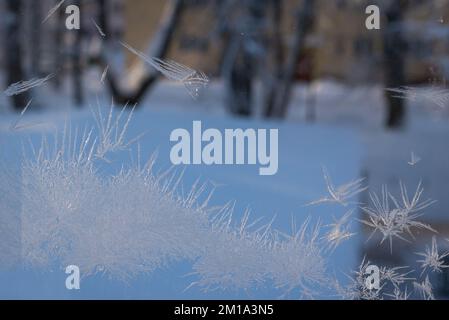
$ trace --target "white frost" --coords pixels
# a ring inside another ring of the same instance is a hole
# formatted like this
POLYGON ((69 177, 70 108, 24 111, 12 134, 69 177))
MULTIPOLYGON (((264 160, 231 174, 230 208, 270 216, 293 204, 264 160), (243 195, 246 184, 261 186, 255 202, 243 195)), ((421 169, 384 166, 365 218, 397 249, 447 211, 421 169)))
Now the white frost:
POLYGON ((5 95, 10 96, 18 95, 31 89, 35 87, 43 85, 46 82, 51 79, 54 75, 55 74, 51 74, 43 78, 34 78, 30 80, 24 81, 20 81, 16 83, 12 84, 4 91, 5 95))
POLYGON ((61 0, 57 5, 50 9, 47 15, 42 22, 43 25, 62 5, 65 1, 66 0, 61 0))

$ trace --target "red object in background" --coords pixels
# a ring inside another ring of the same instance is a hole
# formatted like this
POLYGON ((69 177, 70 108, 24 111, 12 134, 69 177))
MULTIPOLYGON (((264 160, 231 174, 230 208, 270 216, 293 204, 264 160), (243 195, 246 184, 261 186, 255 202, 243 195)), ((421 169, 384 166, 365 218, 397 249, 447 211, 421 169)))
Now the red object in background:
POLYGON ((298 81, 307 82, 311 82, 312 80, 313 75, 312 71, 313 65, 312 54, 308 53, 302 55, 299 59, 298 66, 297 64, 296 71, 296 80, 298 81))
POLYGON ((312 56, 309 52, 300 56, 299 61, 297 67, 296 75, 296 79, 297 81, 306 82, 311 82, 312 80, 312 69, 313 65, 312 56))

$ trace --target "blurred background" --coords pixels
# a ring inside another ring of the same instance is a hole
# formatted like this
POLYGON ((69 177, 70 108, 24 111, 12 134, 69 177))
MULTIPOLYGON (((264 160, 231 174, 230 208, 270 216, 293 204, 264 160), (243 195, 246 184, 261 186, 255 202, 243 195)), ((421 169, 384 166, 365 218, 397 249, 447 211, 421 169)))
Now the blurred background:
MULTIPOLYGON (((25 117, 47 119, 65 112, 83 113, 98 96, 107 104, 112 100, 118 106, 135 104, 141 128, 160 120, 160 130, 169 130, 183 122, 178 119, 207 119, 216 126, 265 126, 281 128, 280 144, 284 143, 284 158, 308 159, 290 164, 314 168, 316 189, 326 192, 319 165, 325 164, 340 184, 356 177, 365 177, 371 191, 379 192, 383 184, 393 193, 399 195, 399 181, 404 181, 412 193, 421 180, 425 191, 423 197, 438 200, 421 220, 432 225, 439 233, 439 239, 449 238, 449 147, 449 92, 446 81, 449 74, 449 0, 150 0, 65 0, 1 0, 0 9, 0 92, 18 81, 54 75, 43 85, 15 96, 0 95, 0 124, 5 131, 32 99, 25 117), (125 42, 150 57, 170 59, 206 74, 211 81, 196 99, 192 99, 182 84, 168 80, 139 57, 123 47, 119 41, 125 42), (79 5, 81 16, 81 30, 67 30, 65 7, 71 4, 79 5), (367 5, 379 5, 381 18, 380 30, 368 30, 365 26, 367 5), (295 140, 310 141, 305 145, 300 143, 295 147, 295 140)), ((430 244, 432 234, 418 231, 414 243, 396 241, 392 255, 388 245, 379 246, 377 241, 365 241, 371 231, 361 228, 359 242, 354 251, 360 261, 364 257, 380 265, 414 266, 418 257, 414 254, 430 244)), ((272 209, 291 203, 289 210, 299 209, 308 200, 307 189, 313 183, 300 177, 293 178, 281 162, 278 184, 249 182, 241 177, 227 182, 251 188, 263 188, 271 195, 272 209), (299 197, 298 190, 307 195, 299 197)), ((449 295, 449 274, 445 268, 437 277, 438 298, 449 295)), ((256 209, 260 193, 246 198, 243 192, 241 201, 253 198, 256 209)), ((369 193, 363 193, 360 201, 369 202, 369 193)), ((441 241, 440 250, 448 249, 449 242, 441 241)), ((219 173, 217 179, 231 179, 219 173)), ((233 198, 241 195, 229 193, 233 198)))

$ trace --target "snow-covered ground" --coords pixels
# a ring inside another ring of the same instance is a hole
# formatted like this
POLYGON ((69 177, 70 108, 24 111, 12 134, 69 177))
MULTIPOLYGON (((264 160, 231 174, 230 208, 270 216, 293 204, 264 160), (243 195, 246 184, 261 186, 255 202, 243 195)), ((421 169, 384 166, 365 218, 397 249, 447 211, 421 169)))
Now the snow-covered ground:
MULTIPOLYGON (((147 159, 157 150, 156 169, 167 169, 170 165, 169 153, 172 144, 169 140, 170 132, 177 128, 191 129, 193 120, 201 120, 204 127, 222 129, 229 128, 279 128, 279 170, 276 176, 258 176, 258 166, 186 166, 182 184, 187 189, 198 177, 216 189, 210 206, 223 205, 231 201, 236 201, 235 220, 239 220, 247 207, 251 209, 251 220, 262 218, 266 224, 275 216, 273 227, 287 233, 291 231, 293 219, 299 226, 309 217, 313 223, 320 221, 322 225, 329 225, 354 206, 344 207, 337 204, 305 206, 327 194, 321 167, 326 167, 335 184, 339 185, 361 177, 366 177, 371 191, 379 191, 382 184, 387 184, 393 193, 397 193, 400 179, 413 190, 422 179, 426 197, 439 200, 428 212, 430 221, 438 224, 449 223, 449 198, 446 191, 449 172, 449 151, 446 140, 449 135, 449 122, 444 117, 434 117, 419 103, 410 103, 408 124, 402 131, 388 132, 383 129, 383 92, 381 87, 351 88, 325 81, 313 85, 312 89, 316 96, 316 122, 310 123, 304 122, 304 87, 300 86, 295 90, 288 120, 284 122, 239 119, 228 116, 223 107, 224 94, 220 83, 213 83, 199 100, 192 100, 182 86, 170 83, 159 84, 135 113, 127 134, 130 139, 145 131, 145 135, 140 141, 140 159, 147 159), (423 160, 413 166, 408 165, 412 151, 423 160)), ((157 298, 185 299, 244 298, 277 298, 283 293, 269 285, 257 290, 229 290, 206 292, 195 286, 184 291, 191 283, 198 280, 196 275, 191 275, 192 261, 172 262, 148 275, 138 275, 126 283, 97 274, 83 279, 80 291, 68 291, 64 286, 66 274, 56 265, 51 271, 45 270, 16 268, 0 272, 0 298, 157 298)), ((80 112, 68 107, 63 97, 46 98, 48 92, 43 88, 38 91, 37 102, 51 110, 40 113, 27 113, 20 121, 24 123, 43 123, 26 129, 12 132, 8 128, 18 117, 3 110, 0 120, 0 148, 3 164, 7 169, 18 165, 22 156, 22 142, 30 138, 37 143, 43 133, 51 133, 55 127, 61 130, 68 115, 73 126, 93 124, 91 112, 85 107, 80 112)), ((358 233, 350 241, 344 242, 328 258, 328 273, 343 282, 351 271, 357 268, 363 258, 364 234, 355 218, 350 231, 358 233)), ((101 174, 110 174, 131 163, 131 158, 136 160, 136 148, 133 154, 122 152, 112 163, 102 164, 101 174)), ((96 93, 92 91, 88 100, 93 106, 96 102, 96 93)), ((99 92, 101 104, 109 105, 99 92)))

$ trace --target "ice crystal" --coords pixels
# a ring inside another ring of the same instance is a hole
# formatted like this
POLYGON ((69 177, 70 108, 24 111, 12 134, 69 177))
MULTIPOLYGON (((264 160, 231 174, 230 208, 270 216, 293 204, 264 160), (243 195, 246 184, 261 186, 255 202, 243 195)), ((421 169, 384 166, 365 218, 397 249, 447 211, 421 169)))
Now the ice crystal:
POLYGON ((122 120, 124 113, 128 106, 129 105, 124 106, 119 114, 114 118, 113 116, 114 112, 114 103, 111 104, 106 120, 101 112, 101 108, 99 104, 96 112, 94 112, 94 117, 99 133, 99 137, 95 155, 97 157, 106 160, 106 154, 126 150, 131 145, 139 139, 142 135, 130 140, 126 140, 126 134, 136 106, 131 109, 128 116, 124 122, 122 120))
MULTIPOLYGON (((349 285, 342 286, 328 274, 327 254, 355 234, 350 231, 352 210, 323 228, 319 223, 311 228, 309 219, 289 235, 274 229, 271 223, 261 225, 258 221, 251 222, 248 210, 239 224, 235 225, 232 205, 215 208, 209 206, 210 195, 205 195, 206 187, 197 182, 186 195, 179 192, 182 176, 175 173, 153 174, 154 159, 150 159, 143 167, 139 164, 107 176, 100 175, 97 165, 110 165, 97 159, 106 159, 109 154, 127 150, 137 138, 128 140, 126 136, 134 111, 124 108, 116 112, 112 103, 106 115, 99 109, 93 113, 96 127, 74 128, 67 122, 62 132, 50 137, 43 137, 37 150, 31 143, 32 157, 26 156, 21 168, 20 200, 21 236, 21 259, 27 266, 46 268, 50 266, 74 264, 80 267, 83 276, 103 274, 126 281, 140 274, 149 273, 173 261, 186 260, 193 264, 193 285, 206 290, 242 290, 246 292, 272 284, 279 292, 282 298, 299 297, 313 298, 321 294, 320 289, 329 289, 329 283, 333 283, 338 296, 343 298, 368 300, 389 298, 398 299, 409 298, 410 294, 400 289, 410 281, 415 281, 405 267, 380 267, 380 288, 370 288, 366 282, 368 262, 364 258, 357 271, 352 272, 349 285)), ((434 231, 431 227, 417 220, 433 201, 421 201, 423 190, 420 183, 411 199, 404 185, 400 183, 400 198, 394 198, 384 186, 381 196, 370 194, 372 206, 362 208, 367 216, 362 222, 382 234, 382 242, 388 239, 391 247, 393 238, 405 239, 405 235, 413 236, 412 228, 422 228, 434 231)), ((322 202, 334 202, 346 205, 351 197, 366 189, 362 184, 362 179, 337 187, 333 185, 327 172, 323 169, 329 194, 322 202)), ((431 246, 423 253, 422 268, 439 272, 445 267, 443 260, 449 253, 439 254, 435 237, 431 246)), ((415 289, 426 299, 434 298, 428 276, 423 283, 414 282, 415 289)), ((12 210, 0 202, 1 209, 12 210)), ((1 252, 7 251, 0 245, 1 252)))
POLYGON ((65 1, 66 0, 61 0, 60 2, 55 5, 55 6, 50 9, 47 15, 42 22, 43 25, 47 20, 49 20, 52 15, 60 8, 65 1))
POLYGON ((32 103, 32 100, 30 100, 21 112, 19 116, 11 125, 9 129, 12 131, 19 131, 21 130, 30 128, 44 124, 44 122, 33 122, 25 124, 20 124, 26 112, 32 103))
POLYGON ((334 283, 334 287, 338 296, 344 299, 349 300, 381 300, 382 298, 381 290, 384 284, 380 283, 380 288, 369 288, 366 283, 367 268, 372 264, 364 258, 360 264, 357 270, 352 271, 353 274, 347 275, 350 281, 349 284, 344 286, 337 282, 334 283))
POLYGON ((414 166, 420 162, 421 160, 422 159, 413 152, 411 154, 411 158, 409 162, 407 163, 411 166, 414 166))
POLYGON ((194 70, 194 69, 171 60, 164 60, 157 58, 149 57, 129 45, 125 43, 121 42, 122 45, 131 52, 135 54, 169 79, 183 83, 189 93, 194 99, 198 98, 200 94, 200 90, 206 86, 209 82, 209 79, 203 72, 194 70))
POLYGON ((101 28, 95 21, 93 18, 92 20, 91 20, 98 32, 102 37, 106 37, 106 35, 101 28))
POLYGON ((43 78, 34 78, 30 80, 24 81, 20 81, 16 83, 10 85, 5 91, 5 95, 10 96, 18 95, 31 89, 35 87, 43 85, 46 82, 54 76, 55 75, 51 74, 43 78))
POLYGON ((417 261, 420 263, 423 270, 422 273, 424 273, 428 268, 434 272, 442 272, 442 269, 449 267, 448 265, 445 265, 444 258, 448 256, 449 252, 440 255, 438 248, 436 236, 432 236, 432 243, 431 247, 426 246, 425 253, 418 253, 416 254, 423 257, 423 259, 417 261))
POLYGON ((398 238, 407 241, 404 237, 407 234, 413 237, 412 228, 421 228, 436 232, 430 226, 416 220, 423 215, 422 211, 435 202, 431 200, 420 201, 423 191, 420 183, 419 183, 412 199, 409 198, 406 188, 402 182, 400 183, 401 195, 401 200, 397 200, 388 190, 386 186, 382 186, 382 192, 380 197, 374 193, 370 193, 370 198, 372 203, 371 207, 365 206, 361 208, 367 216, 365 220, 361 220, 362 223, 373 229, 370 239, 377 231, 382 235, 381 244, 386 240, 389 240, 391 252, 394 238, 398 238))
POLYGON ((107 65, 103 71, 101 76, 100 81, 102 83, 104 83, 105 80, 109 69, 109 65, 107 65))
POLYGON ((337 282, 334 286, 338 295, 344 299, 357 300, 380 300, 390 298, 400 300, 404 299, 407 300, 410 296, 405 285, 416 279, 409 276, 413 271, 412 269, 406 272, 403 271, 409 267, 386 267, 384 266, 379 268, 379 287, 377 288, 370 287, 366 282, 371 273, 367 272, 367 268, 372 265, 370 261, 368 261, 364 258, 358 268, 349 275, 350 282, 347 286, 342 286, 337 282), (401 290, 401 286, 405 286, 405 290, 401 290), (388 292, 389 287, 394 291, 388 292))
POLYGON ((396 98, 407 99, 413 101, 421 100, 422 101, 429 101, 434 104, 441 108, 447 107, 449 102, 449 91, 446 89, 433 87, 429 88, 419 88, 404 86, 397 88, 390 88, 386 90, 393 93, 394 93, 396 98))
POLYGON ((314 205, 324 203, 338 203, 346 207, 349 203, 348 201, 353 197, 367 189, 367 187, 364 187, 363 184, 364 178, 349 182, 343 185, 337 187, 333 184, 329 174, 328 175, 327 169, 323 167, 323 173, 326 184, 328 195, 321 198, 308 204, 309 205, 314 205))
POLYGON ((152 160, 143 168, 135 168, 124 170, 109 178, 103 178, 97 174, 93 161, 96 143, 92 136, 93 130, 85 130, 80 139, 66 127, 63 137, 52 145, 44 139, 34 160, 27 160, 22 167, 22 183, 24 196, 22 208, 22 256, 25 264, 36 267, 47 267, 55 263, 65 265, 74 263, 79 266, 84 276, 101 272, 122 280, 126 280, 140 273, 148 273, 172 260, 183 259, 192 259, 198 256, 202 245, 207 224, 207 213, 204 207, 195 205, 196 193, 195 187, 186 197, 179 197, 174 193, 176 179, 170 177, 164 178, 152 174, 152 160), (72 141, 69 148, 67 141, 72 141))
POLYGON ((393 293, 389 293, 384 295, 391 298, 394 300, 402 301, 403 300, 409 300, 411 296, 411 294, 412 293, 408 292, 407 286, 403 291, 398 288, 395 288, 393 293))
POLYGON ((301 226, 298 231, 289 236, 284 240, 275 241, 272 247, 269 261, 266 261, 270 267, 270 274, 276 286, 284 291, 284 297, 299 289, 302 297, 308 298, 312 298, 317 294, 316 289, 325 287, 330 279, 326 276, 327 264, 323 250, 323 246, 319 239, 319 235, 321 229, 319 223, 314 227, 309 227, 309 220, 306 220, 301 226))
POLYGON ((351 238, 355 233, 350 232, 349 223, 350 225, 350 218, 352 215, 353 211, 351 210, 346 213, 338 220, 334 219, 334 223, 327 226, 331 229, 325 234, 325 239, 329 244, 331 250, 339 246, 342 242, 351 238))
POLYGON ((407 272, 402 272, 402 270, 409 268, 405 266, 402 267, 394 267, 390 268, 386 267, 382 267, 380 270, 381 278, 383 281, 387 281, 389 282, 394 286, 395 290, 399 290, 400 286, 408 281, 415 280, 414 278, 409 277, 409 276, 413 271, 411 270, 407 272))
POLYGON ((425 280, 422 282, 415 282, 413 283, 415 291, 416 292, 421 295, 421 297, 425 300, 435 300, 435 298, 433 292, 433 287, 430 281, 428 276, 426 276, 425 280))
POLYGON ((271 283, 284 295, 314 296, 317 285, 326 285, 326 262, 318 226, 309 229, 307 222, 289 237, 273 229, 270 223, 260 226, 256 222, 250 222, 249 213, 245 214, 240 225, 234 226, 231 206, 215 208, 208 206, 209 196, 205 196, 206 186, 195 183, 187 195, 179 193, 182 176, 172 173, 157 175, 153 173, 153 158, 143 167, 137 165, 106 177, 99 175, 97 158, 111 152, 119 152, 130 143, 125 137, 132 113, 124 119, 125 110, 115 112, 112 108, 106 118, 100 113, 96 115, 97 129, 87 127, 81 130, 66 123, 63 132, 44 138, 37 150, 32 143, 32 156, 27 158, 22 166, 21 188, 23 196, 21 208, 22 238, 21 248, 22 260, 27 266, 46 269, 53 265, 65 266, 72 263, 78 265, 83 276, 103 274, 125 281, 129 280, 140 274, 149 273, 173 261, 184 260, 193 262, 193 270, 197 280, 192 283, 206 290, 223 290, 236 289, 247 290, 271 283))

